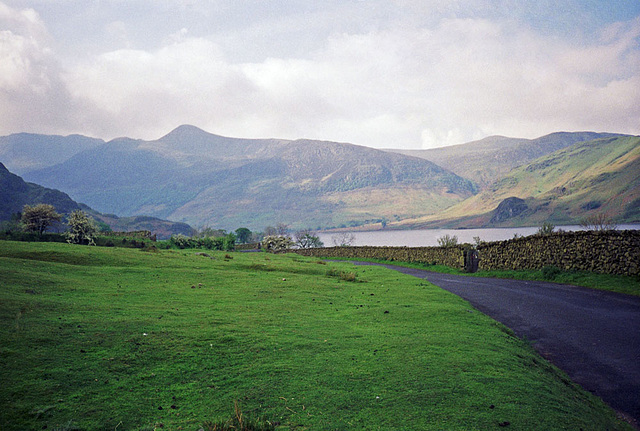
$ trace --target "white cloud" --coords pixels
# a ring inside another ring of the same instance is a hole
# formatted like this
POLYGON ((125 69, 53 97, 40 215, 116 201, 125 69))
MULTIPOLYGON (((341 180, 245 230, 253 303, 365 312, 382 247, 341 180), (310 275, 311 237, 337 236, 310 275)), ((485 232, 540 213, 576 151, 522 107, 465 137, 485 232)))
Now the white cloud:
MULTIPOLYGON (((239 63, 231 51, 244 41, 227 44, 224 37, 196 35, 186 26, 169 30, 153 48, 137 48, 131 23, 115 19, 104 25, 105 31, 125 49, 110 50, 63 62, 43 22, 35 11, 11 9, 0 2, 0 112, 3 116, 0 133, 20 131, 75 132, 110 138, 123 135, 154 139, 182 123, 194 124, 211 132, 241 137, 268 137, 329 139, 379 147, 428 147, 460 143, 492 134, 531 138, 559 130, 603 130, 640 134, 640 18, 614 23, 589 40, 542 33, 520 21, 493 17, 475 18, 462 5, 481 10, 484 2, 455 0, 444 6, 404 0, 396 4, 414 12, 436 10, 429 21, 399 14, 385 24, 333 31, 329 38, 314 41, 317 48, 308 52, 298 48, 290 55, 257 55, 249 62, 239 63)), ((291 14, 284 19, 278 18, 280 37, 304 31, 304 22, 291 14)), ((268 37, 268 20, 250 24, 255 37, 268 37)), ((330 12, 317 10, 312 13, 329 23, 330 12)), ((366 16, 379 18, 379 13, 370 10, 366 16)), ((259 48, 269 46, 268 38, 259 48)))

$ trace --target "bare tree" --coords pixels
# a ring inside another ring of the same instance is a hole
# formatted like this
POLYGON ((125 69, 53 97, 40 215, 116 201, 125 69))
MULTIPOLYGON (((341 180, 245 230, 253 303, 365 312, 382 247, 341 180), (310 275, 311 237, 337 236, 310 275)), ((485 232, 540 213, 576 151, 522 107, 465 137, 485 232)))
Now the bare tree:
POLYGON ((356 236, 350 232, 341 232, 336 234, 331 237, 334 245, 338 247, 348 246, 352 246, 356 240, 356 236))
POLYGON ((448 234, 445 234, 444 236, 437 238, 437 241, 440 247, 450 247, 454 246, 458 244, 458 237, 455 235, 452 236, 448 234))
POLYGON ((275 228, 276 230, 276 234, 282 236, 289 236, 289 228, 287 224, 282 223, 278 223, 275 228))
POLYGON ((617 228, 617 224, 613 220, 612 218, 605 214, 602 213, 598 214, 594 214, 585 218, 580 222, 580 226, 587 230, 594 230, 599 231, 614 230, 617 228))
POLYGON ((312 248, 317 248, 325 246, 316 234, 316 233, 309 229, 298 230, 294 235, 295 243, 298 247, 303 249, 312 248))

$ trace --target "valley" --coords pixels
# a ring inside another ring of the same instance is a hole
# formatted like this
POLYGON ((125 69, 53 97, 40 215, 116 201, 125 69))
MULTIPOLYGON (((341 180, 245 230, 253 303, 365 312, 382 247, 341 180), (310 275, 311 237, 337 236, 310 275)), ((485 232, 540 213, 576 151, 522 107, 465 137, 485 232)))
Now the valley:
MULTIPOLYGON (((69 198, 93 209, 105 223, 116 224, 116 219, 144 217, 180 223, 198 228, 206 226, 230 230, 243 226, 257 231, 283 222, 293 229, 391 229, 535 226, 547 221, 558 224, 579 224, 581 219, 590 215, 602 213, 619 223, 640 222, 640 137, 594 132, 556 133, 535 139, 519 139, 496 136, 465 144, 428 150, 379 150, 353 144, 312 140, 244 139, 219 136, 185 124, 153 142, 120 137, 109 142, 73 135, 68 137, 22 134, 0 137, 0 162, 27 182, 66 193, 69 198)), ((6 197, 5 202, 17 200, 6 197)))

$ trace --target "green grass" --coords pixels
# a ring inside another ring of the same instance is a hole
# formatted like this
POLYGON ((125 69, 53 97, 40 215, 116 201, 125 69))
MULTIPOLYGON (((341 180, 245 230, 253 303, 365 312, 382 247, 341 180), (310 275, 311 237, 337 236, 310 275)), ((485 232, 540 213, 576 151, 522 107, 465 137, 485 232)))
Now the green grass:
POLYGON ((442 265, 432 265, 374 259, 341 259, 337 258, 334 260, 353 261, 365 261, 390 265, 394 265, 427 270, 433 272, 480 277, 554 282, 626 294, 640 296, 640 276, 629 276, 578 271, 567 271, 555 268, 555 271, 535 270, 481 270, 475 273, 467 273, 461 270, 442 265))
POLYGON ((463 300, 421 280, 379 267, 355 267, 347 263, 328 263, 295 255, 209 252, 213 259, 195 254, 195 250, 146 252, 134 249, 102 248, 49 243, 0 242, 0 403, 0 430, 70 429, 99 430, 176 429, 197 430, 205 424, 228 423, 241 410, 244 418, 282 430, 440 430, 495 430, 509 423, 511 429, 628 429, 602 401, 577 386, 502 325, 474 310, 463 300), (340 277, 355 271, 357 276, 340 277))

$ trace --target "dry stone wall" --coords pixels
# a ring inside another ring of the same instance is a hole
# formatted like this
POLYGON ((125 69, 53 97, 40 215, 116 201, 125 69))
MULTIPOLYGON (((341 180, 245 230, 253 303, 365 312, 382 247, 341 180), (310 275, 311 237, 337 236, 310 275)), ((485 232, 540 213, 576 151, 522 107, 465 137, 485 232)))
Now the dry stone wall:
POLYGON ((574 270, 627 275, 636 275, 640 274, 639 266, 640 262, 640 231, 634 230, 625 231, 583 231, 558 233, 545 236, 536 235, 505 241, 495 242, 484 244, 478 247, 480 258, 480 269, 540 269, 546 266, 555 266, 564 270, 574 270))
POLYGON ((411 262, 433 264, 439 264, 461 269, 464 267, 463 250, 463 246, 445 247, 384 247, 362 246, 353 247, 336 247, 295 250, 295 252, 303 255, 327 258, 346 258, 377 259, 393 261, 411 262))
MULTIPOLYGON (((627 275, 640 275, 640 230, 628 230, 626 231, 586 231, 557 233, 545 236, 536 235, 509 240, 482 244, 478 248, 480 270, 501 269, 507 270, 530 269, 536 270, 548 266, 555 266, 564 270, 574 270, 627 275)), ((303 255, 327 258, 349 258, 376 259, 444 265, 460 269, 464 269, 464 252, 469 246, 460 245, 451 247, 337 247, 295 250, 295 252, 303 255)))

